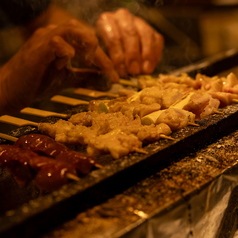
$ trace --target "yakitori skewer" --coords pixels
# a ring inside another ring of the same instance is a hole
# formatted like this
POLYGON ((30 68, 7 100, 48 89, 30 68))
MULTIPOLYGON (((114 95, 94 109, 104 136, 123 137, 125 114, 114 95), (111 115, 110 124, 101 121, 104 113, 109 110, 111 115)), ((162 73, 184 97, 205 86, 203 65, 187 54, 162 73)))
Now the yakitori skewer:
MULTIPOLYGON (((26 135, 19 138, 11 136, 6 134, 0 133, 0 138, 2 138, 10 141, 15 142, 15 144, 24 148, 25 149, 31 149, 31 150, 40 152, 42 154, 46 154, 47 156, 54 157, 62 152, 67 152, 62 154, 59 159, 61 160, 65 160, 67 156, 71 157, 71 159, 76 156, 77 157, 77 161, 81 159, 82 158, 84 162, 86 158, 90 158, 89 164, 97 168, 102 168, 103 166, 96 162, 96 159, 92 157, 82 153, 74 151, 71 153, 67 155, 69 151, 66 146, 57 142, 56 142, 51 138, 45 135, 38 134, 40 135, 34 134, 26 135), (37 141, 37 143, 32 142, 33 140, 37 141), (54 144, 55 142, 55 146, 51 146, 54 144), (61 150, 63 151, 58 151, 61 150)), ((18 126, 17 119, 22 120, 24 119, 14 118, 14 125, 18 126)), ((89 169, 85 172, 79 169, 80 170, 79 172, 83 174, 87 174, 90 169, 89 169)), ((27 125, 27 122, 32 123, 31 121, 23 120, 25 121, 24 125, 27 125)))
POLYGON ((35 185, 42 191, 51 191, 59 188, 68 182, 68 179, 78 181, 80 180, 77 175, 76 169, 74 165, 64 161, 55 160, 49 157, 39 155, 31 150, 23 149, 17 146, 13 145, 0 145, 0 165, 8 170, 20 187, 26 186, 29 182, 34 181, 35 185))
POLYGON ((92 167, 102 168, 102 166, 97 163, 95 158, 79 152, 70 150, 64 145, 55 141, 51 138, 45 135, 35 134, 24 135, 19 138, 14 137, 6 134, 0 133, 0 137, 15 142, 14 145, 0 145, 0 165, 7 168, 15 178, 20 187, 24 186, 32 179, 40 189, 49 188, 55 184, 62 184, 66 183, 65 179, 61 176, 66 176, 67 179, 78 181, 80 180, 75 171, 81 175, 87 175, 92 169, 92 167), (48 168, 51 174, 56 177, 52 180, 51 176, 49 177, 51 185, 47 186, 47 174, 48 168), (32 173, 32 169, 36 170, 37 174, 32 173), (15 170, 14 167, 18 165, 19 169, 15 170), (60 175, 59 176, 61 169, 64 175, 60 175), (43 181, 40 180, 43 175, 43 181), (22 169, 23 172, 19 171, 22 169))

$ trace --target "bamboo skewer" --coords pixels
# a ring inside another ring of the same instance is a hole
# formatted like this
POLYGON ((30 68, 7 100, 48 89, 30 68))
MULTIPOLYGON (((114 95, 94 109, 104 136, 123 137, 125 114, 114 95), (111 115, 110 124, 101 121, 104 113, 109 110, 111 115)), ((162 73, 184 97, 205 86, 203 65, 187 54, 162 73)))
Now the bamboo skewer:
POLYGON ((20 112, 24 114, 33 115, 43 117, 49 117, 53 116, 55 117, 66 118, 66 119, 70 117, 71 116, 66 114, 60 113, 52 112, 44 110, 37 109, 29 107, 25 107, 27 108, 22 109, 20 112))
POLYGON ((73 174, 69 173, 67 173, 66 176, 68 179, 76 181, 80 181, 80 178, 73 174))
POLYGON ((141 148, 134 147, 133 150, 136 152, 144 154, 148 154, 148 152, 141 148))
POLYGON ((223 113, 217 110, 214 110, 214 113, 221 114, 223 113))
POLYGON ((22 126, 33 126, 38 127, 38 123, 23 119, 7 115, 4 115, 0 117, 0 122, 6 123, 21 127, 22 126))
POLYGON ((162 134, 160 134, 160 138, 172 140, 176 140, 175 139, 166 135, 162 134))
POLYGON ((103 168, 104 166, 100 164, 96 164, 98 163, 94 164, 95 167, 99 169, 103 168))
POLYGON ((54 102, 70 105, 72 106, 85 105, 89 104, 89 102, 87 101, 77 99, 64 96, 58 95, 54 95, 56 96, 53 96, 50 100, 54 102))
POLYGON ((188 125, 195 126, 199 127, 200 125, 192 122, 188 122, 188 125))
POLYGON ((0 133, 0 138, 1 138, 14 142, 15 142, 19 139, 16 137, 14 137, 6 134, 0 133))

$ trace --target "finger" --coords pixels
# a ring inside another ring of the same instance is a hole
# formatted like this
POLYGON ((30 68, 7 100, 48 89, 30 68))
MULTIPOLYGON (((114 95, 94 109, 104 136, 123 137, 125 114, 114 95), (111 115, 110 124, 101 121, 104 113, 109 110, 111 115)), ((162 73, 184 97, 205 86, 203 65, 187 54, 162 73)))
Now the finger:
POLYGON ((119 80, 119 76, 117 72, 115 70, 112 62, 101 48, 102 47, 98 47, 95 54, 94 63, 96 66, 100 68, 103 73, 104 74, 114 83, 118 82, 119 80))
POLYGON ((60 69, 64 68, 67 64, 75 55, 75 49, 70 45, 62 38, 59 36, 55 36, 51 39, 50 43, 50 47, 51 45, 53 51, 55 54, 55 64, 56 68, 60 70, 60 69))
POLYGON ((128 10, 124 9, 120 9, 115 12, 115 14, 117 21, 117 25, 121 34, 123 47, 125 52, 125 60, 126 68, 129 73, 133 75, 141 73, 141 61, 140 42, 140 38, 138 34, 137 29, 134 23, 134 17, 128 10))
POLYGON ((94 55, 98 45, 98 41, 92 28, 75 20, 70 20, 70 21, 62 25, 56 29, 55 30, 56 34, 60 35, 63 39, 73 46, 78 53, 84 55, 85 62, 88 64, 91 64, 94 57, 94 55))
POLYGON ((138 33, 140 36, 141 41, 142 61, 142 73, 147 74, 151 74, 154 70, 159 61, 160 61, 164 44, 164 41, 162 36, 158 33, 142 19, 137 17, 135 17, 135 24, 137 28, 138 33))
POLYGON ((113 61, 114 67, 120 75, 122 77, 126 77, 127 73, 125 65, 125 58, 124 51, 122 46, 121 35, 113 14, 109 12, 104 12, 99 18, 96 24, 97 33, 98 35, 102 40, 106 47, 111 60, 113 61))

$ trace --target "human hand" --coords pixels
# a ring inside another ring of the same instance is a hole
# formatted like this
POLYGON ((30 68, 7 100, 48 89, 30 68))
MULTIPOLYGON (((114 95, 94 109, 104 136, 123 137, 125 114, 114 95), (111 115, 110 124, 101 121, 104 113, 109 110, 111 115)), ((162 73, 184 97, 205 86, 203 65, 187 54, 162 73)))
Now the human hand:
MULTIPOLYGON (((66 23, 58 26, 52 25, 36 30, 35 32, 22 47, 0 70, 0 112, 5 113, 14 112, 26 106, 36 98, 39 98, 46 95, 46 91, 52 94, 61 89, 72 82, 66 81, 68 72, 65 66, 66 66, 77 52, 86 65, 90 65, 94 63, 95 54, 97 54, 97 61, 99 62, 107 57, 103 51, 99 49, 97 38, 93 29, 90 27, 75 20, 71 20, 66 23)), ((107 74, 111 73, 112 68, 107 68, 107 74)), ((74 81, 77 85, 77 77, 74 81)))
POLYGON ((106 12, 101 14, 96 24, 96 31, 98 35, 102 40, 106 47, 109 55, 114 64, 115 68, 121 77, 124 77, 128 75, 145 74, 151 74, 160 60, 164 44, 163 37, 158 33, 142 19, 131 14, 128 10, 122 8, 114 12, 106 12))

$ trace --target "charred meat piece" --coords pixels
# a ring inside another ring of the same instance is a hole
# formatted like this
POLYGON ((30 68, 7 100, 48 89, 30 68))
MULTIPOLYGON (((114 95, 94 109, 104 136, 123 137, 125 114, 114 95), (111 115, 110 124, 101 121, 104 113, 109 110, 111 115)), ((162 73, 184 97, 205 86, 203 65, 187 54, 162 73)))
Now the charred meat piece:
POLYGON ((66 162, 71 164, 75 166, 77 170, 80 175, 85 175, 89 173, 95 165, 97 163, 96 158, 93 157, 80 152, 70 150, 69 148, 62 144, 54 141, 54 139, 49 137, 49 136, 38 134, 28 134, 30 135, 25 135, 21 137, 15 142, 15 146, 18 146, 23 149, 28 149, 33 151, 37 153, 37 154, 44 155, 54 158, 58 161, 66 162))
POLYGON ((63 152, 68 150, 68 148, 64 145, 60 143, 55 142, 51 137, 39 134, 30 134, 28 135, 24 135, 19 138, 15 143, 14 145, 19 147, 23 149, 26 149, 31 150, 38 154, 44 155, 55 158, 58 155, 63 152))
POLYGON ((0 145, 0 166, 4 167, 14 178, 17 183, 21 188, 27 185, 34 177, 36 173, 31 167, 29 164, 30 159, 36 155, 34 152, 30 151, 24 151, 20 148, 16 146, 8 145, 0 145))
POLYGON ((75 166, 72 165, 66 162, 58 161, 44 156, 40 156, 32 151, 30 150, 22 149, 19 147, 12 145, 0 145, 0 165, 10 172, 20 187, 26 186, 30 182, 33 180, 35 184, 40 190, 45 191, 51 191, 59 188, 68 182, 67 174, 77 175, 75 166))

